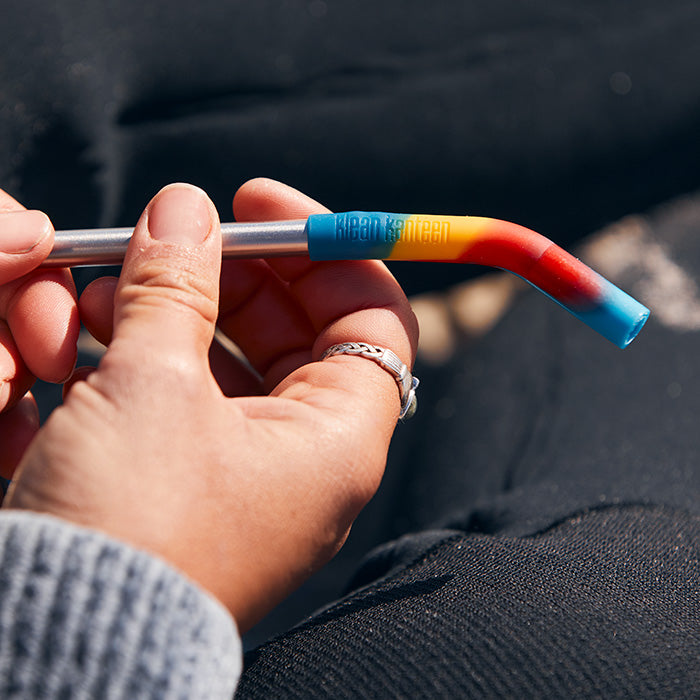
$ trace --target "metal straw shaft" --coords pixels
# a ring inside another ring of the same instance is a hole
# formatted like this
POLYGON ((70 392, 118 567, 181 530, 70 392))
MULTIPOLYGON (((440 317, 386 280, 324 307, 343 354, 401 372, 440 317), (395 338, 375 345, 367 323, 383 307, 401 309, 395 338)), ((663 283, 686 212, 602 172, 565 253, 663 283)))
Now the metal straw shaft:
MULTIPOLYGON (((224 258, 248 258, 271 257, 305 254, 309 250, 305 230, 306 220, 245 223, 226 223, 221 225, 222 235, 222 254, 224 258)), ((56 231, 53 250, 44 262, 42 267, 65 267, 107 265, 118 265, 122 263, 133 229, 129 228, 113 228, 109 229, 87 229, 56 231)))

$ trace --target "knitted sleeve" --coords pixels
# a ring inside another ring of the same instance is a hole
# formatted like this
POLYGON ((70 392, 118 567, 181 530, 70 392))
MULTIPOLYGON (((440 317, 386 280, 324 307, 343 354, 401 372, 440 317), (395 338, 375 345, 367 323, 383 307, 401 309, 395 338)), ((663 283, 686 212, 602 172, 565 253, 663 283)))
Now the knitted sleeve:
POLYGON ((71 698, 181 698, 186 700, 232 698, 241 669, 241 644, 234 622, 226 610, 213 598, 159 559, 102 535, 48 516, 8 510, 0 512, 0 698, 71 698))

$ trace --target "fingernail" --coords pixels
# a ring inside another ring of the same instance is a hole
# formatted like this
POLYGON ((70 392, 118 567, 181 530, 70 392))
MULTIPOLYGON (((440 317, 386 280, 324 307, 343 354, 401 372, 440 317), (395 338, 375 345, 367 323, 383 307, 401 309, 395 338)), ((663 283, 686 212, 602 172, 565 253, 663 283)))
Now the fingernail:
POLYGON ((200 189, 190 185, 178 184, 166 188, 157 194, 150 207, 148 214, 148 229, 152 238, 160 241, 188 246, 200 244, 205 240, 211 228, 211 218, 208 199, 205 193, 200 189))
POLYGON ((51 223, 47 216, 39 211, 29 210, 31 211, 17 211, 0 213, 0 252, 12 254, 20 254, 29 252, 48 236, 51 230, 51 223))

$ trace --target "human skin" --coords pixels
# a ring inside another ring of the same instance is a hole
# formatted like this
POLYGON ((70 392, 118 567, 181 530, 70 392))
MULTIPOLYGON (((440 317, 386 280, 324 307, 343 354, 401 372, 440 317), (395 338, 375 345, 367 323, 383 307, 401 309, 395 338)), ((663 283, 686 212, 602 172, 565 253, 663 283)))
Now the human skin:
POLYGON ((39 416, 35 401, 28 392, 37 377, 50 382, 61 382, 71 374, 75 363, 77 342, 80 327, 75 288, 69 270, 34 270, 53 248, 54 230, 47 216, 39 211, 28 211, 8 194, 0 189, 0 445, 0 476, 9 477, 39 427, 39 416))
MULTIPOLYGON (((311 263, 307 258, 225 262, 221 276, 221 242, 217 212, 201 189, 175 184, 162 190, 148 205, 135 230, 119 280, 104 278, 87 287, 80 301, 81 318, 88 329, 108 347, 96 371, 80 371, 65 397, 28 448, 3 506, 48 513, 103 532, 160 556, 218 597, 228 607, 242 630, 249 628, 338 550, 356 516, 378 487, 400 407, 398 389, 392 376, 368 359, 342 355, 319 361, 324 350, 335 343, 360 340, 393 349, 407 365, 413 362, 418 328, 405 296, 384 265, 373 261, 311 263), (239 345, 258 376, 212 341, 217 323, 220 330, 239 345)), ((302 194, 277 182, 259 179, 243 185, 234 198, 234 215, 240 221, 306 217, 326 210, 302 194)))

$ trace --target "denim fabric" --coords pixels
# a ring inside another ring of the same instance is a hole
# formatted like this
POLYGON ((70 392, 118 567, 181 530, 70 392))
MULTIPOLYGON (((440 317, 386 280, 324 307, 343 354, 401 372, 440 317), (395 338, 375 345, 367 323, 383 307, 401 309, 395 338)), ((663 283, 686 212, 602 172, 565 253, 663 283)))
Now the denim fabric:
POLYGON ((641 506, 609 506, 578 514, 534 536, 522 537, 445 532, 444 538, 410 561, 394 561, 394 571, 367 584, 278 639, 248 655, 237 698, 632 698, 694 698, 700 681, 700 518, 681 511, 641 506))

